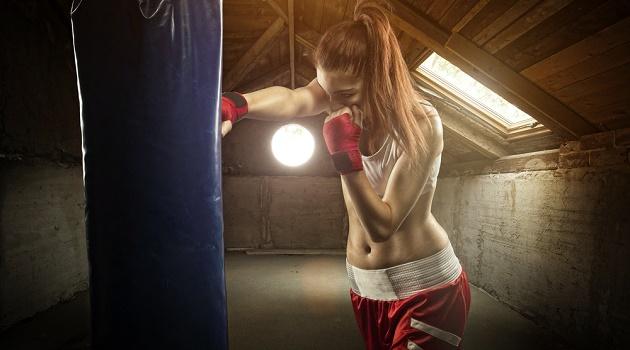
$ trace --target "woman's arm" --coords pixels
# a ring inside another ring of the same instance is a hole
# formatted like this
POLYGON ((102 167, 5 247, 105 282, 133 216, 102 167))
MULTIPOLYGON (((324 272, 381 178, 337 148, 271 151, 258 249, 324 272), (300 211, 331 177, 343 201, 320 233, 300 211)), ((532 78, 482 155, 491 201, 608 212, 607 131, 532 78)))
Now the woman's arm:
POLYGON ((271 121, 281 121, 288 120, 299 117, 304 117, 318 115, 327 110, 329 103, 328 97, 315 78, 306 86, 293 90, 279 86, 274 86, 249 93, 243 95, 247 101, 248 105, 248 113, 243 117, 253 119, 271 121))
POLYGON ((373 241, 378 242, 386 241, 397 231, 413 208, 420 196, 432 169, 432 165, 436 158, 441 153, 443 146, 441 123, 435 123, 432 128, 423 127, 426 133, 431 135, 429 139, 429 152, 423 155, 418 165, 407 168, 411 161, 405 153, 400 156, 391 172, 383 197, 379 197, 369 183, 364 171, 355 172, 340 176, 347 189, 355 208, 358 217, 363 227, 373 241))

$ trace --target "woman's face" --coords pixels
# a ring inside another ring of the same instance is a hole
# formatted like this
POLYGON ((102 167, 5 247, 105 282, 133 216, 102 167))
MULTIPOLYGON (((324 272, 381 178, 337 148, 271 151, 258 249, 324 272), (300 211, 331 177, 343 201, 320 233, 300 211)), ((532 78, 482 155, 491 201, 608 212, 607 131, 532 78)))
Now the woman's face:
POLYGON ((317 80, 320 85, 327 93, 330 99, 330 104, 331 110, 336 110, 344 107, 350 107, 353 105, 362 106, 363 98, 363 84, 362 79, 355 77, 343 72, 335 71, 326 71, 318 67, 317 70, 317 80))

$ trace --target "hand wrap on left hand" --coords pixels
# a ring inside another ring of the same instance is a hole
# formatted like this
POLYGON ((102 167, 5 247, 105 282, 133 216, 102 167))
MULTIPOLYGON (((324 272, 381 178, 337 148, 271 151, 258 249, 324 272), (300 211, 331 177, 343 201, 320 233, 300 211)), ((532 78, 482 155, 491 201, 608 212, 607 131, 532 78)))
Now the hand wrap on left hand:
POLYGON ((340 174, 346 174, 358 171, 363 170, 362 158, 359 149, 359 142, 362 129, 358 125, 354 123, 350 114, 346 112, 329 120, 324 124, 323 131, 324 138, 335 167, 340 174))

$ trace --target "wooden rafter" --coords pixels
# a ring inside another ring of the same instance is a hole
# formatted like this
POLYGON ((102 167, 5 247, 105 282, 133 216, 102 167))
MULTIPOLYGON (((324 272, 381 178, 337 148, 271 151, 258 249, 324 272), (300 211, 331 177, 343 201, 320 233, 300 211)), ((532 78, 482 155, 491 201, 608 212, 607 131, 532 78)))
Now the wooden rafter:
POLYGON ((413 70, 417 69, 419 65, 423 64, 421 63, 433 52, 429 48, 425 48, 409 65, 409 69, 413 70))
POLYGON ((465 14, 463 18, 458 21, 455 25, 452 30, 454 32, 459 32, 469 21, 474 17, 486 6, 489 1, 490 0, 479 0, 472 9, 465 14))
POLYGON ((294 17, 294 0, 288 0, 288 9, 289 39, 290 64, 291 82, 291 88, 295 90, 295 50, 294 46, 295 42, 294 17))
POLYGON ((289 76, 289 72, 283 65, 267 73, 260 77, 239 86, 239 91, 246 93, 256 91, 273 85, 274 82, 282 80, 286 80, 289 76))
POLYGON ((448 33, 423 15, 418 13, 398 0, 389 0, 393 7, 393 14, 384 8, 388 15, 392 24, 398 27, 472 76, 532 116, 560 136, 569 139, 575 139, 580 136, 596 132, 596 128, 573 111, 526 78, 490 54, 484 51, 469 40, 457 33, 448 33))
POLYGON ((252 63, 259 57, 267 53, 271 48, 269 44, 284 30, 284 19, 278 18, 258 39, 239 60, 226 75, 223 86, 224 91, 232 90, 249 72, 253 67, 252 63))
MULTIPOLYGON (((315 50, 316 44, 313 44, 313 41, 318 42, 319 36, 321 36, 317 33, 311 32, 306 33, 295 33, 295 39, 294 41, 311 50, 315 50), (312 37, 315 36, 316 38, 312 37)), ((285 23, 289 24, 289 15, 285 14, 281 7, 279 6, 275 0, 261 0, 267 3, 278 15, 281 18, 285 21, 285 23)))

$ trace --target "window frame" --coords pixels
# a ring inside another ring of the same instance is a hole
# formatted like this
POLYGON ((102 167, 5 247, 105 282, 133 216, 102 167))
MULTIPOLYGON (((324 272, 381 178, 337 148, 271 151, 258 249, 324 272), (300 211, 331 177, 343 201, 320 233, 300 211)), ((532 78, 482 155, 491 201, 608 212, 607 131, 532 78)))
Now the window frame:
MULTIPOLYGON (((468 96, 464 93, 432 72, 420 66, 434 53, 432 51, 410 72, 413 79, 429 87, 438 93, 460 105, 492 129, 498 133, 509 142, 540 135, 550 134, 552 132, 534 118, 516 123, 510 123, 498 115, 494 112, 468 96)), ((506 98, 486 86, 489 89, 505 99, 506 98)))

